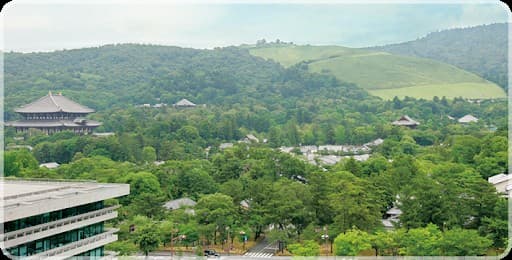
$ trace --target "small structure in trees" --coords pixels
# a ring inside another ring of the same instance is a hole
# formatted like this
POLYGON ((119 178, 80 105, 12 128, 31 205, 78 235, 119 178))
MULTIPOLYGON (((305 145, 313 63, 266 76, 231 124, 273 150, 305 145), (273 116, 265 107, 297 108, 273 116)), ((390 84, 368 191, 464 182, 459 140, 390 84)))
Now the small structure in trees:
POLYGON ((459 119, 458 120, 459 123, 464 124, 474 123, 478 122, 478 118, 477 118, 470 114, 469 114, 459 119))
POLYGON ((408 116, 406 115, 404 115, 397 120, 393 122, 392 121, 392 125, 399 126, 405 126, 411 128, 416 128, 416 127, 421 124, 419 122, 414 120, 408 116))
POLYGON ((498 193, 503 194, 505 194, 505 196, 509 196, 507 195, 510 194, 510 190, 512 190, 512 183, 509 182, 512 181, 512 175, 501 173, 496 175, 495 175, 488 178, 488 182, 492 184, 496 189, 498 193))
POLYGON ((247 134, 245 137, 240 140, 240 142, 249 143, 259 143, 259 139, 253 135, 251 134, 247 134))
POLYGON ((173 200, 166 202, 163 206, 169 210, 175 210, 184 207, 193 207, 198 203, 193 200, 185 197, 186 198, 182 198, 174 200, 173 200))
POLYGON ((177 108, 191 108, 196 107, 196 104, 195 104, 190 101, 186 99, 181 99, 181 100, 174 104, 173 106, 177 108))
POLYGON ((44 163, 39 165, 39 167, 45 167, 49 169, 54 169, 59 167, 60 165, 56 162, 51 162, 47 163, 44 163))

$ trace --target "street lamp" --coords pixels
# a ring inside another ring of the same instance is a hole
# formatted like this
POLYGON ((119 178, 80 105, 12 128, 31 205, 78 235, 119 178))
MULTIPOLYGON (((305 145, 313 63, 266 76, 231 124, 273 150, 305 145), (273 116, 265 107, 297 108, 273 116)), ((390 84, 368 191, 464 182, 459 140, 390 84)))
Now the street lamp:
POLYGON ((322 236, 321 234, 321 239, 325 241, 326 242, 324 242, 326 250, 328 248, 327 244, 329 237, 329 235, 327 233, 327 226, 325 226, 323 230, 324 230, 324 234, 322 236))
POLYGON ((171 246, 171 259, 173 256, 174 250, 173 243, 174 239, 173 238, 173 233, 177 233, 180 231, 177 229, 171 229, 171 242, 170 240, 171 246))

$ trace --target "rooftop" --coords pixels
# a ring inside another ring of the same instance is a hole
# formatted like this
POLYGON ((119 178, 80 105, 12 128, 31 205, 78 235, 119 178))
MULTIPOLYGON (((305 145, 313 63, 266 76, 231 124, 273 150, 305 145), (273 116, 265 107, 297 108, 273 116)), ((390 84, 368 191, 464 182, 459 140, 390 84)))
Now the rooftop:
POLYGON ((186 107, 192 107, 197 105, 195 104, 190 101, 186 99, 182 99, 176 103, 175 106, 186 107))
POLYGON ((173 210, 178 209, 184 206, 194 207, 197 203, 193 200, 189 198, 181 198, 179 199, 169 201, 164 204, 164 207, 170 210, 173 210))
POLYGON ((95 111, 87 107, 79 104, 60 94, 54 95, 50 91, 47 95, 33 102, 23 106, 15 110, 16 112, 21 113, 52 113, 56 112, 79 113, 91 113, 95 111))
POLYGON ((10 179, 0 178, 0 211, 4 211, 4 215, 0 215, 0 223, 29 216, 76 206, 129 194, 129 184, 123 184, 100 183, 88 181, 80 181, 44 180, 10 179))
POLYGON ((414 120, 413 119, 406 115, 404 115, 397 120, 391 123, 394 125, 401 126, 410 126, 419 125, 420 123, 414 120))
POLYGON ((469 114, 459 119, 458 120, 459 123, 467 123, 478 122, 478 118, 477 118, 470 114, 469 114))

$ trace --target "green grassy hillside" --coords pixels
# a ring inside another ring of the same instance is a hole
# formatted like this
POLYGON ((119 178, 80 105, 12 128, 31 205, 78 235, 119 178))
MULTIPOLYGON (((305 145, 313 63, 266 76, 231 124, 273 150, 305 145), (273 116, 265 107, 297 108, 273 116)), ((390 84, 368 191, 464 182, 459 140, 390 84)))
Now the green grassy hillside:
POLYGON ((428 59, 393 55, 388 53, 335 46, 303 46, 287 45, 283 46, 259 47, 250 49, 250 53, 256 56, 274 60, 286 67, 291 66, 299 62, 304 61, 309 63, 309 71, 334 75, 341 80, 354 83, 367 90, 373 94, 388 99, 397 96, 408 96, 420 98, 431 98, 435 96, 481 98, 506 97, 505 92, 495 84, 484 79, 474 74, 444 63, 428 59))

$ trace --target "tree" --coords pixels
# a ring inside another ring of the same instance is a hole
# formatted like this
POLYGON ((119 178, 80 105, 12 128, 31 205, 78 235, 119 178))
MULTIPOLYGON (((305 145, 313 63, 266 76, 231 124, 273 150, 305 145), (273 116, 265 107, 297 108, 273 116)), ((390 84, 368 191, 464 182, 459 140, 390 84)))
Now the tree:
POLYGON ((357 256, 361 251, 370 249, 372 248, 371 239, 369 234, 363 231, 356 229, 351 229, 346 232, 339 234, 334 241, 334 251, 335 255, 340 256, 357 256))
POLYGON ((485 237, 480 236, 476 230, 470 230, 458 228, 453 228, 455 229, 448 230, 444 232, 442 238, 439 242, 440 251, 440 255, 453 256, 473 256, 484 255, 488 249, 492 246, 492 240, 485 237))
POLYGON ((195 207, 197 222, 202 225, 203 225, 209 228, 203 230, 203 234, 207 237, 212 235, 212 231, 214 242, 216 242, 217 236, 217 231, 223 237, 225 234, 227 227, 231 227, 237 217, 236 210, 232 198, 226 195, 218 193, 205 195, 198 201, 195 207))
POLYGON ((4 165, 4 175, 5 177, 12 176, 17 176, 20 171, 20 167, 19 163, 16 159, 16 154, 13 152, 8 151, 4 152, 2 150, 3 155, 4 165))
POLYGON ((144 147, 142 153, 143 161, 147 163, 151 163, 155 161, 156 161, 157 157, 156 155, 156 151, 153 147, 149 146, 145 146, 147 147, 144 147))
POLYGON ((452 148, 452 155, 455 162, 465 163, 469 164, 474 162, 474 156, 480 152, 481 144, 479 139, 473 136, 467 135, 463 135, 465 136, 460 136, 454 137, 452 148))
POLYGON ((382 255, 396 255, 398 247, 398 245, 396 239, 396 232, 378 231, 376 233, 370 236, 370 238, 372 246, 375 250, 375 256, 382 255))
POLYGON ((140 250, 144 253, 146 257, 148 256, 149 252, 153 251, 159 247, 160 241, 159 236, 157 232, 157 227, 154 225, 149 225, 143 228, 142 228, 137 231, 135 241, 138 245, 140 250))
POLYGON ((381 217, 379 201, 366 180, 359 178, 348 172, 341 171, 331 174, 328 182, 333 185, 333 192, 328 195, 330 206, 335 213, 334 222, 335 226, 339 227, 340 231, 344 232, 354 227, 364 230, 371 230, 377 226, 381 217))
POLYGON ((432 224, 428 224, 426 227, 411 229, 407 232, 403 233, 399 238, 401 247, 399 251, 401 255, 414 256, 433 256, 440 255, 439 245, 442 238, 442 233, 436 225, 432 224))
POLYGON ((298 256, 318 256, 320 253, 320 247, 318 243, 314 241, 310 240, 305 240, 301 243, 296 243, 288 245, 287 248, 293 255, 298 256))
POLYGON ((130 183, 130 194, 127 199, 131 203, 130 207, 134 212, 141 213, 149 217, 157 216, 161 214, 163 211, 162 205, 165 198, 163 193, 160 187, 160 185, 156 176, 150 173, 146 172, 141 172, 137 173, 132 173, 128 175, 124 178, 125 182, 130 183))

